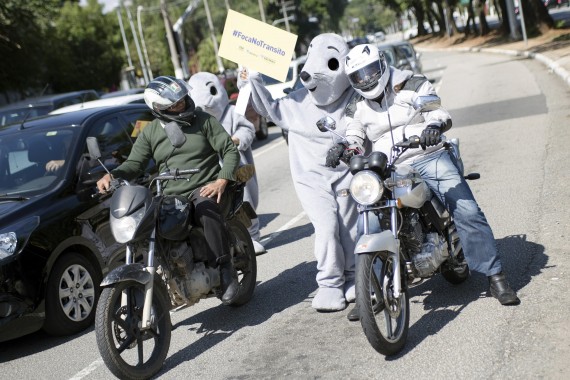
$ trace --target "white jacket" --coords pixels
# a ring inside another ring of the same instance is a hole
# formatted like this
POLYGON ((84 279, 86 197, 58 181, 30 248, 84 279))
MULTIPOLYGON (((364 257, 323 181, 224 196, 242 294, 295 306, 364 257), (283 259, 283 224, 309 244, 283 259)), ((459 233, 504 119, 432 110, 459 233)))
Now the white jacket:
MULTIPOLYGON (((412 105, 419 95, 436 95, 435 89, 425 77, 416 75, 407 70, 403 71, 391 67, 390 81, 387 87, 386 96, 382 99, 381 104, 375 101, 359 97, 347 107, 346 120, 346 137, 349 143, 355 145, 364 150, 365 143, 367 138, 373 145, 373 151, 380 151, 389 156, 393 144, 402 140, 402 129, 414 111, 412 105), (389 132, 392 126, 393 135, 389 132)), ((407 138, 413 135, 421 136, 423 129, 432 121, 448 122, 450 118, 449 112, 441 108, 437 110, 417 115, 404 130, 407 138)), ((398 162, 408 161, 413 162, 416 158, 441 149, 443 144, 435 145, 424 150, 420 148, 416 149, 410 149, 399 158, 398 162)))

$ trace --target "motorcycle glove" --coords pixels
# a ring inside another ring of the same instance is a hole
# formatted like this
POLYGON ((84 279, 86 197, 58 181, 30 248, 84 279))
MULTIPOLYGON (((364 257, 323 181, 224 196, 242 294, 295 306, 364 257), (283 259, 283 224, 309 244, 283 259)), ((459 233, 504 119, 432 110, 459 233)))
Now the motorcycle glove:
POLYGON ((427 147, 436 145, 440 142, 441 134, 441 123, 431 123, 423 130, 420 139, 420 145, 424 151, 427 147))
POLYGON ((356 144, 350 144, 345 150, 341 159, 344 162, 348 165, 350 161, 351 158, 355 155, 360 155, 363 153, 361 148, 356 144))
POLYGON ((333 146, 333 147, 329 149, 326 159, 325 166, 335 168, 340 164, 341 156, 342 158, 347 147, 344 143, 338 143, 333 146))

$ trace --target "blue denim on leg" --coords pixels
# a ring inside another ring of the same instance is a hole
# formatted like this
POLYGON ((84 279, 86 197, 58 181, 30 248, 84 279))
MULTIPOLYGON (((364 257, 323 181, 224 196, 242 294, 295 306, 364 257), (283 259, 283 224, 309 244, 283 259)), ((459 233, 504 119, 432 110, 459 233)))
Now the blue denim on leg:
POLYGON ((455 163, 455 159, 445 150, 428 155, 420 161, 411 164, 417 170, 430 188, 444 204, 454 218, 466 260, 471 270, 490 276, 502 272, 502 267, 493 233, 484 214, 479 207, 466 181, 459 172, 455 163))

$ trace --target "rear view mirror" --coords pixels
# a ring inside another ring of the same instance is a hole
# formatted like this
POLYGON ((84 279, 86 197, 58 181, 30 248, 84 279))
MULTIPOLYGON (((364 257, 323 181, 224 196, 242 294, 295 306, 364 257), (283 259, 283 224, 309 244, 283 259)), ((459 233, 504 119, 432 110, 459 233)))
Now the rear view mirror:
POLYGON ((434 95, 428 95, 424 96, 419 96, 414 102, 413 107, 416 111, 421 112, 427 112, 435 110, 441 108, 441 100, 438 96, 434 95))
POLYGON ((317 121, 316 125, 321 132, 325 132, 335 130, 336 128, 336 124, 335 120, 331 117, 329 116, 325 116, 317 121))
POLYGON ((96 137, 87 137, 86 142, 87 142, 87 146, 90 158, 94 160, 98 160, 101 158, 101 154, 97 139, 96 137))
POLYGON ((166 124, 164 128, 165 132, 171 143, 174 148, 180 148, 186 141, 186 135, 182 132, 180 128, 176 122, 171 122, 166 124))

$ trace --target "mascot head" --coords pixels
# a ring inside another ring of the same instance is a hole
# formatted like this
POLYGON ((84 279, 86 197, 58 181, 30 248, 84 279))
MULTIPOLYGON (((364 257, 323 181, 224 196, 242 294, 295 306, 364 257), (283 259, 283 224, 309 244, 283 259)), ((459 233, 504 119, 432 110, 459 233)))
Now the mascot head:
POLYGON ((326 106, 338 100, 350 84, 345 73, 344 59, 349 51, 348 45, 341 36, 331 33, 325 33, 317 36, 311 41, 307 53, 307 60, 300 75, 301 81, 304 86, 308 91, 313 103, 319 106, 326 106))
POLYGON ((229 99, 225 89, 216 75, 206 72, 199 72, 193 75, 192 75, 188 82, 191 87, 190 94, 196 105, 213 116, 217 119, 220 120, 226 107, 229 103, 229 99))

